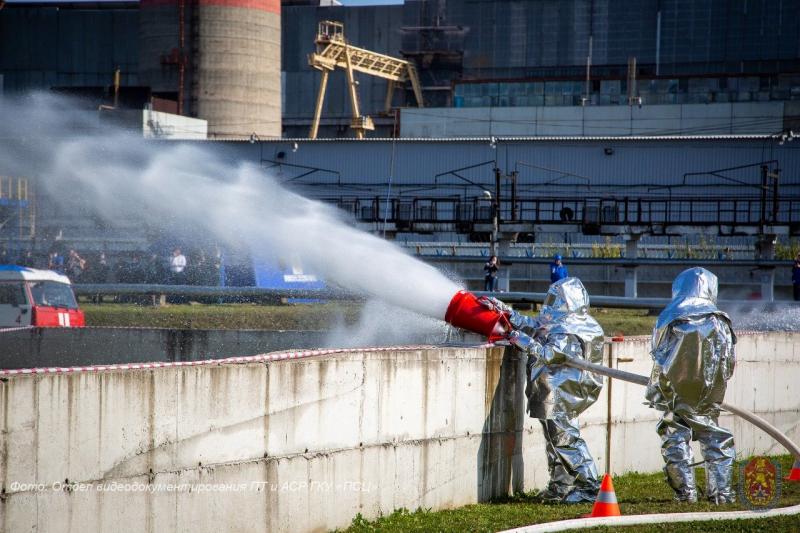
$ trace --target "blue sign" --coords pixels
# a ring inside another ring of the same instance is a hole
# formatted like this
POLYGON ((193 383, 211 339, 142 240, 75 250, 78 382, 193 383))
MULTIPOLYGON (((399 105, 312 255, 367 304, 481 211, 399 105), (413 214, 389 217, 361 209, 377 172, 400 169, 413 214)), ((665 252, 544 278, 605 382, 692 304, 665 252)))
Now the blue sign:
MULTIPOLYGON (((298 257, 276 257, 265 252, 253 253, 253 268, 256 287, 262 288, 281 289, 314 290, 322 290, 326 288, 326 283, 315 274, 305 270, 298 257)), ((289 303, 303 303, 318 302, 321 300, 307 299, 289 299, 289 303)))

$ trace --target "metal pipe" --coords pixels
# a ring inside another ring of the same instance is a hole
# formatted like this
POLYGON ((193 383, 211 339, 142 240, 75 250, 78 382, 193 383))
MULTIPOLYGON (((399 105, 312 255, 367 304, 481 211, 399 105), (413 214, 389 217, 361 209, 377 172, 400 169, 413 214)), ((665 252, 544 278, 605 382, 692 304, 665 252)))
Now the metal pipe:
MULTIPOLYGON (((570 265, 606 266, 617 267, 656 266, 684 266, 691 267, 700 264, 706 267, 787 267, 787 261, 770 259, 756 260, 737 260, 699 259, 661 259, 639 258, 634 259, 620 258, 568 258, 570 265)), ((479 263, 485 261, 485 257, 477 255, 445 256, 439 256, 431 254, 418 255, 427 262, 446 262, 479 263)), ((511 262, 518 263, 546 265, 553 261, 551 257, 530 257, 510 255, 498 258, 511 262)))
POLYGON ((591 87, 590 74, 592 61, 593 45, 593 37, 590 32, 589 41, 589 48, 586 60, 586 69, 585 90, 585 94, 583 102, 584 106, 588 104, 590 100, 591 94, 591 87))
MULTIPOLYGON (((651 298, 593 295, 590 300, 593 308, 601 307, 635 309, 660 309, 668 305, 671 300, 667 298, 651 298)), ((797 307, 797 303, 790 301, 774 301, 770 302, 762 301, 757 302, 746 300, 720 300, 717 305, 724 310, 741 309, 747 310, 752 309, 754 305, 765 306, 766 309, 793 309, 797 307)), ((502 300, 509 304, 527 304, 542 303, 547 293, 525 292, 511 291, 502 293, 502 300)), ((483 291, 471 291, 478 296, 497 296, 497 294, 483 291)), ((516 263, 515 259, 511 260, 516 263)))
MULTIPOLYGON (((612 386, 613 382, 609 380, 606 390, 607 394, 607 422, 606 449, 605 472, 611 472, 611 445, 612 423, 612 386)), ((612 343, 609 344, 608 357, 608 368, 614 368, 614 357, 616 344, 612 343)))
MULTIPOLYGON (((722 403, 721 408, 728 412, 749 422, 762 430, 783 446, 794 456, 796 460, 800 460, 800 447, 792 441, 777 428, 767 421, 755 414, 727 403, 722 403)), ((608 377, 640 385, 647 385, 649 381, 648 377, 623 371, 618 369, 610 368, 595 364, 579 359, 571 359, 563 363, 569 366, 588 371, 608 377)))
POLYGON ((113 85, 114 95, 113 104, 114 108, 118 107, 119 96, 120 84, 120 76, 121 72, 119 66, 114 72, 113 85))
POLYGON ((179 72, 179 82, 177 106, 177 115, 184 115, 185 69, 185 47, 186 43, 185 34, 185 0, 180 0, 179 5, 179 56, 178 60, 179 72))
POLYGON ((99 294, 110 295, 171 295, 193 297, 220 297, 257 298, 278 300, 284 298, 303 298, 358 301, 363 300, 364 296, 333 288, 317 289, 238 287, 200 286, 152 284, 77 284, 72 286, 77 295, 95 295, 99 294))
POLYGON ((655 71, 656 76, 660 76, 660 65, 661 43, 661 12, 660 7, 657 13, 656 36, 656 73, 655 71))

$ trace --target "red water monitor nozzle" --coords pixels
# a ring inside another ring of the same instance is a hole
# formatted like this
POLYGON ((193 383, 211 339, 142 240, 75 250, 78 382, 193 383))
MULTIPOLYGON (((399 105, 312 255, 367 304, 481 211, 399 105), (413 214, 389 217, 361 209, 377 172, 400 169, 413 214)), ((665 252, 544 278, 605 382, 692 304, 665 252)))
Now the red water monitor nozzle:
POLYGON ((461 290, 455 294, 450 303, 446 312, 445 321, 454 326, 483 335, 493 342, 504 338, 512 328, 507 316, 501 312, 483 305, 474 294, 465 290, 461 290))

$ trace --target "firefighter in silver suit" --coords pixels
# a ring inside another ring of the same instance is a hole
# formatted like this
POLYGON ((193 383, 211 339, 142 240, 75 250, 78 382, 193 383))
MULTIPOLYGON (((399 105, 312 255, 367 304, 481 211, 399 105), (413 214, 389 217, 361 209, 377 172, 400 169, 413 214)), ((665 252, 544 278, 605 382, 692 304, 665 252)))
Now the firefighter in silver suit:
POLYGON ((577 417, 597 400, 603 384, 602 377, 561 364, 569 358, 580 358, 596 364, 602 363, 604 335, 601 326, 588 314, 589 298, 586 290, 579 279, 570 277, 558 281, 550 286, 539 315, 535 319, 522 315, 495 299, 488 299, 488 304, 507 314, 514 329, 509 336, 510 343, 527 354, 528 381, 526 391, 530 416, 540 419, 544 432, 550 477, 550 482, 541 497, 546 501, 572 503, 595 501, 600 485, 597 468, 579 429, 577 417))
POLYGON ((716 307, 718 284, 716 276, 706 269, 695 267, 680 273, 672 285, 672 301, 659 316, 652 337, 652 355, 654 364, 645 396, 652 406, 664 413, 656 429, 661 439, 666 478, 678 501, 696 502, 698 497, 694 476, 691 440, 699 441, 705 463, 706 479, 705 497, 713 503, 733 503, 735 496, 731 484, 735 453, 733 434, 717 424, 728 381, 734 372, 735 360, 734 345, 736 340, 729 317, 716 307))

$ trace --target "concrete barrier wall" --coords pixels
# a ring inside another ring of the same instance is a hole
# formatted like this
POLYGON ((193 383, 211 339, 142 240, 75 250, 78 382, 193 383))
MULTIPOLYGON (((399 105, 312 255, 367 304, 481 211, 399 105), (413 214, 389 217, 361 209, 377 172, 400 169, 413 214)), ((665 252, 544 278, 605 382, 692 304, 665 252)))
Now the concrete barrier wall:
POLYGON ((215 330, 183 330, 151 328, 87 327, 83 328, 34 328, 5 332, 0 337, 0 369, 11 369, 62 366, 62 367, 162 361, 187 361, 227 357, 232 354, 241 355, 252 355, 274 351, 324 345, 328 334, 323 331, 215 330))
MULTIPOLYGON (((37 529, 41 531, 171 530, 186 531, 318 531, 347 526, 358 512, 369 519, 401 507, 450 508, 545 485, 548 476, 539 421, 524 416, 524 359, 499 348, 428 348, 371 351, 277 362, 16 376, 0 380, 0 466, 4 496, 0 501, 0 522, 5 532, 37 529)), ((726 399, 768 418, 796 439, 800 438, 800 397, 792 386, 800 380, 800 334, 765 333, 740 336, 739 365, 726 399)), ((660 470, 659 442, 653 427, 657 414, 642 405, 643 388, 614 381, 611 390, 611 468, 613 472, 660 470)), ((581 417, 583 431, 602 471, 605 467, 609 409, 606 388, 599 401, 581 417)), ((607 354, 615 366, 639 373, 650 372, 646 339, 638 338, 611 345, 607 354)), ((746 423, 724 419, 734 430, 740 454, 781 451, 746 423)))

